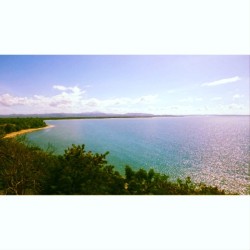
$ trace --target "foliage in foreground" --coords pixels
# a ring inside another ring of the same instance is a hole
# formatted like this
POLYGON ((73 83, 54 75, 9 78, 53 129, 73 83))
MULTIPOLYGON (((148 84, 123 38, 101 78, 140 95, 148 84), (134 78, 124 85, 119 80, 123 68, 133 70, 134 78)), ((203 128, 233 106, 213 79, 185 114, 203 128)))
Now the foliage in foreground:
POLYGON ((226 194, 216 187, 208 186, 204 184, 196 184, 191 181, 189 177, 184 180, 179 179, 175 182, 169 180, 169 176, 163 174, 157 173, 152 169, 148 171, 141 169, 136 171, 127 165, 125 168, 125 176, 123 176, 111 165, 107 161, 105 156, 109 153, 99 154, 85 151, 84 145, 80 146, 73 145, 65 151, 63 155, 57 156, 33 146, 29 146, 12 139, 2 139, 0 142, 0 192, 3 194, 26 194, 83 195, 154 195, 209 195, 226 194))

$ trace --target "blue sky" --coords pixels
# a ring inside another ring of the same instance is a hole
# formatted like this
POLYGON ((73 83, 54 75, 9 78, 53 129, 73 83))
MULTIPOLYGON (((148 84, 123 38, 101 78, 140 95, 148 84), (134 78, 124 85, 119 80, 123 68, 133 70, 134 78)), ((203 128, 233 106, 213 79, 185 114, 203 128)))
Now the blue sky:
POLYGON ((68 112, 72 113, 87 112, 127 113, 134 112, 158 114, 184 115, 197 114, 249 114, 249 56, 244 55, 222 56, 203 55, 189 56, 131 56, 127 55, 115 56, 69 56, 46 56, 42 55, 32 56, 16 56, 0 55, 0 114, 23 114, 68 112))

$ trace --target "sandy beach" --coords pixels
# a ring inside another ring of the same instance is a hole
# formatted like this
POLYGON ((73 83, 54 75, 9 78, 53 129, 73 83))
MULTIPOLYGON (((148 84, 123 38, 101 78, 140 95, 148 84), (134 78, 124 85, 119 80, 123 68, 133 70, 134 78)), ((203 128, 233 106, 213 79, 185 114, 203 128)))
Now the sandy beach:
POLYGON ((36 128, 26 129, 15 132, 10 133, 5 135, 3 138, 12 138, 16 136, 32 132, 44 129, 46 129, 54 127, 54 125, 48 125, 48 126, 40 128, 36 128))

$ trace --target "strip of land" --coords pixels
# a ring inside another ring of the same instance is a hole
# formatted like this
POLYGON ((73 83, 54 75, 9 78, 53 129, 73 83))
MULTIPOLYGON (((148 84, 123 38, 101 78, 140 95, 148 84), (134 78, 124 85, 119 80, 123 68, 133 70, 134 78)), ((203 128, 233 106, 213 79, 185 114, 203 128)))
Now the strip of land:
POLYGON ((36 131, 44 129, 46 129, 54 127, 54 125, 47 125, 49 126, 39 128, 35 128, 27 129, 22 130, 10 133, 5 135, 3 138, 12 138, 17 136, 20 135, 36 131))

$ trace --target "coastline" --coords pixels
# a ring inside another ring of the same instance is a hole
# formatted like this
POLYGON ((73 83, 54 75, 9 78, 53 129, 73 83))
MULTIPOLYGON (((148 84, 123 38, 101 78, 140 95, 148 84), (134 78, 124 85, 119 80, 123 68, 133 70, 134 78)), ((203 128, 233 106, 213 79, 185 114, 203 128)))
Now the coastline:
POLYGON ((54 125, 47 125, 46 127, 36 128, 26 129, 10 133, 7 134, 3 137, 4 139, 16 137, 16 136, 32 132, 44 129, 46 129, 54 127, 54 125))

